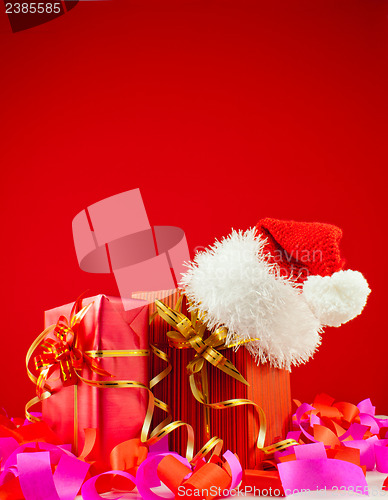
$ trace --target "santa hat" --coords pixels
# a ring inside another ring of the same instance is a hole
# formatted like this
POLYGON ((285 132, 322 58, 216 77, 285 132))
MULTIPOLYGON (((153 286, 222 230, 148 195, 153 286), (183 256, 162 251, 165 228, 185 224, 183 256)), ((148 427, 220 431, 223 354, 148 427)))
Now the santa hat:
POLYGON ((363 309, 370 291, 367 281, 360 272, 349 270, 344 271, 345 260, 341 258, 339 244, 342 237, 342 230, 334 225, 320 223, 285 221, 267 218, 260 220, 256 227, 258 235, 266 237, 265 251, 269 260, 277 265, 282 273, 297 283, 303 284, 303 294, 310 307, 322 325, 337 327, 359 315, 363 309))
POLYGON ((260 361, 269 362, 274 366, 287 369, 307 361, 320 346, 322 325, 338 325, 358 315, 363 308, 370 290, 364 277, 358 272, 341 270, 344 264, 340 256, 338 245, 342 234, 339 228, 325 224, 285 222, 265 218, 257 226, 244 232, 233 230, 231 234, 202 252, 198 252, 193 260, 187 264, 188 270, 182 276, 180 286, 189 299, 189 309, 200 309, 209 329, 225 326, 228 330, 227 342, 249 341, 243 345, 260 361))

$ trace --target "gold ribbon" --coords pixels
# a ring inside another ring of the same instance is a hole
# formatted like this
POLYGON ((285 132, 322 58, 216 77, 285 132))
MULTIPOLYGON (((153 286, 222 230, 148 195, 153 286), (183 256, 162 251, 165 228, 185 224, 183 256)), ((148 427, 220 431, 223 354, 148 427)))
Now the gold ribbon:
MULTIPOLYGON (((191 391, 196 400, 203 404, 205 409, 213 408, 218 410, 245 405, 252 405, 257 412, 259 420, 259 431, 256 443, 257 448, 267 454, 282 450, 290 446, 298 444, 294 439, 287 439, 266 447, 264 446, 266 433, 266 419, 265 414, 261 407, 249 399, 232 399, 213 403, 209 403, 209 395, 205 360, 235 379, 247 385, 248 383, 233 364, 217 351, 246 343, 244 341, 234 344, 226 345, 227 330, 223 328, 217 329, 205 339, 203 338, 207 327, 201 320, 197 311, 191 312, 191 320, 178 310, 181 305, 182 295, 173 310, 158 299, 155 302, 158 314, 176 330, 167 332, 170 346, 180 349, 192 347, 197 353, 187 366, 191 391)), ((210 435, 209 423, 210 415, 205 412, 206 435, 210 435)))

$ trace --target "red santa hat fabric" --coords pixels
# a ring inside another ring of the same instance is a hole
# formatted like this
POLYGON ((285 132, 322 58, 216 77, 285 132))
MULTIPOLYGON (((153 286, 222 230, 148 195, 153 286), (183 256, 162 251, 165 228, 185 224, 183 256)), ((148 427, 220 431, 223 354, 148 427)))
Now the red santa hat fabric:
POLYGON ((336 226, 330 224, 311 222, 284 221, 271 218, 263 218, 256 226, 257 233, 267 239, 265 249, 271 261, 279 266, 283 275, 292 278, 295 282, 303 283, 309 275, 330 276, 344 267, 345 261, 341 258, 339 244, 342 237, 342 230, 336 226))

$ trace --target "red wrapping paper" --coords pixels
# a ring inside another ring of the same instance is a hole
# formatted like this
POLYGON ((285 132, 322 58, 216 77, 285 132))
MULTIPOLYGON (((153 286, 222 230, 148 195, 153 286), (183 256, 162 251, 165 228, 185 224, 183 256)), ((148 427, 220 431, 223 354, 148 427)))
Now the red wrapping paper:
MULTIPOLYGON (((72 450, 81 453, 85 441, 84 428, 97 428, 96 447, 89 459, 99 459, 108 464, 111 450, 122 441, 141 436, 140 432, 146 413, 148 396, 145 390, 129 388, 95 388, 81 382, 77 384, 78 418, 78 450, 72 450)), ((125 311, 121 299, 100 295, 82 300, 82 307, 93 301, 93 305, 84 317, 79 330, 79 343, 83 351, 94 350, 131 350, 148 349, 148 306, 141 302, 129 299, 125 311), (136 307, 129 310, 129 306, 136 307)), ((47 381, 54 390, 53 395, 42 403, 43 418, 64 443, 74 443, 74 415, 75 393, 74 386, 63 387, 56 373, 47 381)), ((148 385, 149 356, 145 356, 127 357, 99 358, 100 366, 116 377, 108 380, 133 380, 148 385)), ((60 315, 69 317, 73 303, 45 311, 45 327, 57 322, 60 315)), ((89 370, 84 368, 83 377, 89 379, 107 380, 98 376, 89 370)))
MULTIPOLYGON (((250 384, 249 388, 207 363, 210 403, 235 398, 247 398, 260 405, 263 409, 267 418, 266 446, 273 443, 277 438, 284 439, 290 427, 291 409, 290 377, 288 371, 273 368, 269 364, 257 365, 254 359, 243 346, 236 353, 231 349, 221 350, 222 354, 230 360, 250 384)), ((169 355, 173 368, 170 375, 153 389, 155 395, 170 405, 174 420, 182 420, 192 425, 195 431, 196 450, 206 442, 204 419, 204 406, 197 402, 191 393, 186 366, 195 354, 193 349, 176 349, 168 346, 166 332, 173 329, 157 315, 150 326, 150 341, 169 355)), ((210 435, 224 439, 224 449, 229 449, 237 453, 244 468, 254 468, 263 460, 263 454, 255 448, 258 434, 258 422, 255 410, 250 406, 242 406, 221 410, 210 409, 210 435)), ((150 300, 150 315, 156 310, 154 300, 158 298, 171 308, 176 304, 177 292, 171 293, 163 292, 137 293, 132 296, 150 300)), ((183 430, 170 434, 170 448, 184 456, 186 442, 186 436, 183 430)), ((164 369, 166 365, 158 359, 152 358, 152 376, 164 369)), ((159 422, 166 414, 156 412, 159 422)))

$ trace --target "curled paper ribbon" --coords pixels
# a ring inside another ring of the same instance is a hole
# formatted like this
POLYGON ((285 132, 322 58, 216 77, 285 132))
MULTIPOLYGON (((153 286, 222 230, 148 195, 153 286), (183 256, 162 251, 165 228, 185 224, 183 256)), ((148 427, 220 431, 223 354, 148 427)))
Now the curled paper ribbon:
MULTIPOLYGON (((294 428, 299 431, 300 443, 322 443, 327 447, 334 450, 338 450, 344 447, 358 449, 360 456, 360 464, 368 470, 373 470, 376 464, 378 471, 388 472, 388 454, 386 450, 385 440, 379 439, 386 434, 388 426, 388 419, 375 417, 375 408, 371 403, 370 399, 366 399, 356 405, 346 402, 335 402, 334 398, 324 394, 318 394, 312 405, 295 401, 298 407, 293 417, 294 428)), ((288 437, 295 436, 295 433, 289 433, 288 437)))
MULTIPOLYGON (((191 495, 196 489, 195 496, 201 498, 220 496, 237 487, 241 481, 242 469, 238 459, 229 450, 223 454, 224 464, 220 459, 217 454, 213 454, 210 460, 206 463, 200 455, 197 456, 196 466, 191 466, 188 460, 173 452, 159 453, 150 453, 140 466, 135 477, 125 472, 119 471, 111 471, 89 479, 82 487, 82 496, 84 500, 97 500, 104 498, 96 492, 96 484, 99 478, 111 474, 118 475, 129 480, 128 491, 136 486, 141 497, 145 500, 157 500, 161 498, 175 498, 179 492, 179 496, 191 495), (171 496, 159 495, 152 491, 153 487, 160 485, 161 480, 171 491, 171 496), (203 493, 211 491, 221 492, 221 495, 203 493), (160 478, 156 482, 155 478, 160 478)), ((121 498, 121 492, 117 498, 121 498)))
POLYGON ((184 270, 183 263, 190 260, 189 252, 185 235, 181 228, 169 226, 158 226, 152 227, 149 222, 142 198, 139 189, 133 189, 105 199, 90 206, 78 214, 73 221, 73 235, 76 252, 80 268, 85 271, 93 273, 113 273, 115 277, 121 297, 131 297, 131 293, 137 290, 164 290, 176 288, 176 284, 184 270))
POLYGON ((368 489, 364 477, 367 470, 372 470, 376 463, 376 469, 380 472, 388 472, 388 439, 381 439, 386 433, 388 419, 375 417, 375 409, 368 398, 357 405, 342 402, 334 404, 334 399, 324 394, 320 394, 315 399, 313 405, 296 401, 298 407, 293 417, 295 430, 288 433, 287 438, 294 439, 300 443, 297 447, 291 447, 284 451, 275 452, 274 461, 262 462, 262 467, 271 466, 278 470, 267 471, 261 470, 245 471, 242 486, 247 494, 254 489, 268 492, 268 487, 277 488, 280 492, 282 487, 286 495, 303 491, 329 490, 330 489, 352 491, 362 494, 368 494, 368 489))
POLYGON ((73 500, 79 491, 89 469, 90 465, 76 457, 66 449, 47 443, 39 442, 37 443, 28 443, 18 447, 10 454, 4 464, 2 473, 0 477, 0 494, 4 493, 9 500, 23 496, 27 500, 73 500), (51 470, 55 469, 54 476, 51 470))

